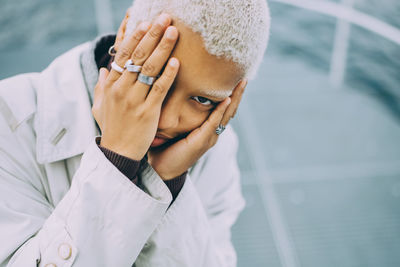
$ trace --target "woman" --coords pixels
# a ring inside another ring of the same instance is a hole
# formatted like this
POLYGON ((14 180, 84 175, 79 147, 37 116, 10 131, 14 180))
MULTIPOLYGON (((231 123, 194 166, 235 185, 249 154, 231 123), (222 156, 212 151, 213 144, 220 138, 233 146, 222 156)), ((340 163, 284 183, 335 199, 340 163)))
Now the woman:
POLYGON ((124 19, 116 36, 104 36, 93 42, 81 45, 59 57, 42 73, 20 75, 0 82, 0 202, 0 258, 1 266, 133 266, 236 266, 236 257, 230 239, 230 229, 244 205, 236 160, 237 138, 230 127, 218 138, 237 109, 248 79, 254 75, 262 58, 268 40, 269 18, 266 3, 262 0, 214 0, 136 0, 124 19))

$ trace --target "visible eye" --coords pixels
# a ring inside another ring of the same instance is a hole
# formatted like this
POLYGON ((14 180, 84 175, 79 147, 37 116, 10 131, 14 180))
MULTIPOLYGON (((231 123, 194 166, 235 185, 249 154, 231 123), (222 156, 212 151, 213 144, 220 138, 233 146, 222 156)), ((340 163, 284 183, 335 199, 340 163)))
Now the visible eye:
POLYGON ((216 103, 204 97, 198 96, 193 97, 191 98, 194 99, 194 100, 202 105, 207 106, 215 105, 216 103))

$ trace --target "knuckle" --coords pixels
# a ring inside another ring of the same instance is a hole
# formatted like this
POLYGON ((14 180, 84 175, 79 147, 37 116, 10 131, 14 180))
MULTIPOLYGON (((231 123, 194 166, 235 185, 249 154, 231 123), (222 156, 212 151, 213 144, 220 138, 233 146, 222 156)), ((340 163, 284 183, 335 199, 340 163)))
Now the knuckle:
POLYGON ((174 41, 169 39, 163 39, 163 40, 160 44, 160 48, 161 50, 166 51, 170 50, 172 47, 172 45, 174 41))
POLYGON ((141 60, 145 57, 145 53, 143 49, 141 47, 137 47, 134 52, 133 55, 133 59, 137 60, 141 60))
POLYGON ((143 35, 144 35, 144 31, 143 30, 139 30, 135 32, 134 33, 131 37, 131 40, 138 42, 141 40, 143 35))
POLYGON ((158 39, 161 35, 162 31, 161 27, 157 26, 155 27, 151 30, 149 32, 149 36, 154 39, 158 39))
POLYGON ((120 52, 118 56, 117 54, 117 61, 120 62, 121 62, 126 59, 130 57, 131 51, 129 51, 129 49, 125 47, 123 47, 118 51, 120 52))
POLYGON ((158 82, 154 84, 151 90, 158 94, 162 94, 165 90, 165 87, 160 83, 158 82))
POLYGON ((171 80, 169 79, 173 79, 175 78, 175 74, 176 70, 174 67, 169 66, 164 72, 163 75, 166 79, 171 80))
POLYGON ((142 119, 147 117, 145 116, 149 116, 148 108, 147 110, 145 106, 140 106, 135 109, 135 115, 138 119, 142 119))
POLYGON ((213 129, 216 129, 219 125, 220 124, 218 120, 217 120, 215 116, 212 118, 211 119, 210 124, 213 129))
POLYGON ((150 63, 145 63, 147 64, 144 64, 142 68, 142 72, 147 74, 151 75, 155 74, 155 71, 156 69, 154 65, 150 63))
POLYGON ((135 103, 132 101, 126 101, 125 108, 125 110, 131 111, 132 110, 136 107, 135 103))
POLYGON ((119 100, 123 99, 124 95, 122 91, 118 89, 114 88, 111 91, 112 98, 116 101, 121 101, 119 100))

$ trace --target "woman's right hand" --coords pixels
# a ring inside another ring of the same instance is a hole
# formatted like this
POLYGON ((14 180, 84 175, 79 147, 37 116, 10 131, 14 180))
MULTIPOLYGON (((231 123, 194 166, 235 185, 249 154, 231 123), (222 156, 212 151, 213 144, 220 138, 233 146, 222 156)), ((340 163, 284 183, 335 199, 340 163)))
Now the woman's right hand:
POLYGON ((162 103, 177 74, 179 67, 179 61, 175 58, 169 58, 178 38, 178 30, 173 26, 169 26, 171 22, 170 15, 162 14, 154 21, 153 25, 145 22, 141 23, 130 36, 126 37, 118 47, 115 61, 120 67, 124 66, 127 60, 132 59, 133 64, 143 66, 141 71, 144 75, 153 77, 158 75, 167 61, 169 61, 160 77, 150 86, 137 80, 138 74, 126 70, 121 74, 113 69, 109 72, 104 68, 100 69, 99 79, 95 89, 94 103, 92 109, 93 114, 102 132, 101 145, 117 153, 135 160, 141 160, 148 150, 156 134, 162 103))

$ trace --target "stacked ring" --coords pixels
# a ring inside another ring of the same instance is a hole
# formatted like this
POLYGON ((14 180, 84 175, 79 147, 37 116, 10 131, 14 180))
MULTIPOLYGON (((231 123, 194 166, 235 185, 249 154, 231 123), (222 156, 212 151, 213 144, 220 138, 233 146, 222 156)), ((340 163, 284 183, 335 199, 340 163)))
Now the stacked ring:
POLYGON ((155 81, 156 77, 150 77, 152 76, 143 75, 141 72, 138 77, 138 81, 139 81, 147 85, 148 85, 152 86, 155 81))
POLYGON ((119 66, 114 60, 111 64, 112 69, 122 74, 125 69, 130 72, 137 73, 139 73, 137 80, 139 81, 147 85, 151 86, 159 76, 155 77, 145 75, 141 73, 140 72, 142 68, 142 66, 136 65, 134 65, 132 60, 130 59, 125 63, 124 67, 119 66))
POLYGON ((140 73, 140 72, 142 68, 142 66, 136 65, 134 65, 132 60, 130 59, 126 62, 125 66, 126 70, 133 73, 140 73))
POLYGON ((119 66, 114 60, 111 65, 112 69, 113 69, 118 72, 121 73, 123 73, 124 69, 124 68, 119 66))

